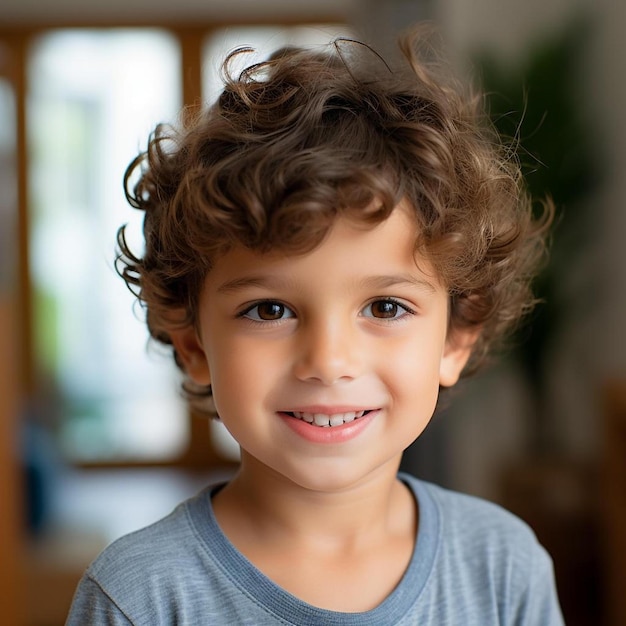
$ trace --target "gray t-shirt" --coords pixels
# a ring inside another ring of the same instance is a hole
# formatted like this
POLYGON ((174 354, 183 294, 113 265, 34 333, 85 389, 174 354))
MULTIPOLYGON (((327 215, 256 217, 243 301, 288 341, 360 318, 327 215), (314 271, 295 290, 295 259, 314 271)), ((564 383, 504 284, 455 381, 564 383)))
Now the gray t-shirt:
MULTIPOLYGON (((527 525, 498 506, 473 497, 452 492, 401 473, 400 478, 410 487, 419 505, 419 528, 414 552, 407 570, 395 590, 375 609, 357 614, 324 610, 305 603, 277 586, 259 571, 230 543, 218 526, 211 505, 212 486, 177 507, 168 517, 146 528, 130 534, 109 545, 87 570, 76 592, 66 626, 134 625, 139 626, 270 625, 281 624, 339 626, 435 625, 440 626, 558 626, 563 624, 555 587, 551 560, 527 525)), ((350 585, 350 581, 329 580, 329 584, 350 585)))

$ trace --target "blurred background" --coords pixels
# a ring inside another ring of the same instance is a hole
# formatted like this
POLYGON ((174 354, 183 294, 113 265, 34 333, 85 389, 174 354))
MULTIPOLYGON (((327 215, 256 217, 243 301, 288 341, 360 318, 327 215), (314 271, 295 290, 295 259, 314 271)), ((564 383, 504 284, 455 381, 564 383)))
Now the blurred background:
POLYGON ((225 53, 239 45, 252 45, 260 58, 284 43, 316 45, 343 34, 364 40, 391 54, 395 34, 415 22, 428 19, 438 25, 457 70, 484 84, 493 121, 505 135, 516 138, 529 187, 539 197, 549 192, 558 204, 552 258, 535 285, 543 303, 505 356, 448 395, 427 431, 405 454, 403 468, 428 480, 501 503, 527 520, 552 555, 567 625, 626 625, 626 264, 624 257, 626 233, 626 64, 626 4, 607 0, 326 0, 291 2, 287 0, 111 0, 105 2, 3 0, 0 9, 0 499, 0 624, 15 626, 61 626, 81 572, 103 547, 118 536, 158 519, 209 481, 226 477, 237 467, 237 449, 220 427, 188 412, 178 396, 179 376, 167 355, 148 343, 140 309, 113 270, 115 230, 126 222, 139 250, 139 217, 124 203, 122 173, 158 121, 175 121, 183 110, 214 98, 220 89, 219 64, 225 53))

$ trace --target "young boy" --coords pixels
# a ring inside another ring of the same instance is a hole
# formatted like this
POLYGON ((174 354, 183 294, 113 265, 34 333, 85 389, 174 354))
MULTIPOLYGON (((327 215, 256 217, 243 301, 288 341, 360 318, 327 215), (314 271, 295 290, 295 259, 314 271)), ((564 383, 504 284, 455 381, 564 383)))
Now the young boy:
POLYGON ((212 485, 159 522, 114 542, 88 569, 76 593, 67 624, 199 625, 272 624, 376 625, 414 624, 555 626, 562 623, 550 559, 527 526, 497 506, 398 473, 402 452, 420 435, 433 415, 439 392, 476 367, 488 349, 532 304, 528 283, 542 251, 545 222, 535 223, 512 156, 497 143, 475 100, 418 59, 419 34, 402 38, 403 67, 388 67, 369 47, 339 40, 327 52, 286 49, 228 81, 217 103, 179 132, 158 127, 146 153, 131 164, 125 182, 139 169, 140 176, 128 198, 145 213, 145 255, 134 256, 120 231, 122 274, 146 307, 151 336, 173 346, 175 358, 187 376, 186 392, 197 407, 212 407, 241 447, 241 468, 228 484, 212 485))

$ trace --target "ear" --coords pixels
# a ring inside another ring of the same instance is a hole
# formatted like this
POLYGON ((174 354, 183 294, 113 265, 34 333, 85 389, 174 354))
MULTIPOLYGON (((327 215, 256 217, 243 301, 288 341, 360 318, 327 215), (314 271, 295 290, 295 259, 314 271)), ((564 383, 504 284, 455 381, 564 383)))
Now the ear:
POLYGON ((207 357, 196 331, 193 326, 188 326, 181 329, 170 330, 169 334, 177 354, 186 374, 196 383, 200 385, 211 385, 210 374, 207 357))
POLYGON ((451 387, 458 381, 462 371, 471 355, 473 347, 480 334, 480 330, 473 329, 465 330, 455 331, 448 336, 440 364, 440 371, 439 382, 441 387, 451 387))

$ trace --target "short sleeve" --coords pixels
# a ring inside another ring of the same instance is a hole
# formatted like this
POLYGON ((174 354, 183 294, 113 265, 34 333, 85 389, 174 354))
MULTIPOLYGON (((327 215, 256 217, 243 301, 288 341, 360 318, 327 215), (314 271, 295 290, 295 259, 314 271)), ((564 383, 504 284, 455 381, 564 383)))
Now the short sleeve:
POLYGON ((65 626, 84 626, 88 624, 92 626, 128 626, 133 624, 103 591, 100 586, 85 574, 76 590, 68 617, 65 626))
POLYGON ((563 626, 564 622, 557 594, 552 560, 544 548, 537 544, 532 554, 531 566, 528 575, 528 584, 524 593, 519 596, 519 601, 513 612, 511 626, 563 626))

